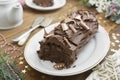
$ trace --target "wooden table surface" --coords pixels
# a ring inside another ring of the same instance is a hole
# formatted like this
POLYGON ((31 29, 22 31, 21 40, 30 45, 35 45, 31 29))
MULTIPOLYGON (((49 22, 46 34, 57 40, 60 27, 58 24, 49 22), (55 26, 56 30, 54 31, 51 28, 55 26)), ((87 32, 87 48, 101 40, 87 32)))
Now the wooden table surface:
MULTIPOLYGON (((47 18, 52 18, 53 20, 52 24, 53 23, 57 22, 63 19, 66 15, 74 10, 81 9, 83 9, 91 11, 94 13, 95 13, 100 25, 101 25, 105 28, 108 33, 112 30, 111 29, 115 28, 116 26, 117 25, 113 22, 105 18, 103 13, 99 14, 98 14, 94 8, 90 8, 83 6, 79 1, 81 0, 67 0, 67 4, 63 7, 60 9, 52 11, 41 12, 41 11, 34 10, 26 6, 24 8, 24 13, 23 20, 24 20, 23 24, 19 27, 13 29, 7 30, 0 30, 0 33, 4 35, 7 39, 8 42, 12 43, 12 38, 16 36, 18 34, 29 29, 32 24, 32 23, 36 17, 41 16, 43 16, 47 18)), ((27 66, 30 68, 25 70, 28 72, 24 73, 26 78, 26 80, 85 80, 85 79, 91 72, 92 71, 88 71, 84 73, 72 76, 66 77, 62 77, 52 76, 46 75, 36 71, 36 70, 33 69, 29 66, 28 65, 24 59, 23 62, 24 60, 24 64, 20 65, 18 63, 18 68, 19 66, 21 70, 26 68, 23 67, 27 66)), ((18 46, 15 44, 13 45, 15 45, 21 49, 23 52, 24 50, 25 45, 23 46, 18 46)), ((30 38, 37 32, 41 29, 40 28, 36 30, 32 33, 32 34, 30 38)), ((22 56, 23 58, 23 55, 22 56)))

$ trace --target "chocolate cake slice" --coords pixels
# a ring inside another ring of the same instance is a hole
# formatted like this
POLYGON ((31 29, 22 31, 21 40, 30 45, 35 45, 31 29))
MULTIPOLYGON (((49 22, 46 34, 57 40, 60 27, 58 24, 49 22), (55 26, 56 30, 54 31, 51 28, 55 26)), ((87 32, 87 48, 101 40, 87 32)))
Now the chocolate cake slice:
POLYGON ((53 5, 54 4, 53 0, 33 0, 34 3, 40 6, 44 7, 48 7, 53 5))
POLYGON ((47 60, 52 61, 50 62, 54 62, 57 64, 54 67, 58 69, 69 68, 77 58, 77 55, 81 48, 85 46, 85 44, 87 44, 97 31, 98 29, 98 24, 97 20, 93 14, 91 12, 83 10, 79 10, 70 14, 63 20, 60 23, 54 30, 47 35, 45 35, 45 37, 40 43, 40 50, 38 52, 40 59, 47 60))

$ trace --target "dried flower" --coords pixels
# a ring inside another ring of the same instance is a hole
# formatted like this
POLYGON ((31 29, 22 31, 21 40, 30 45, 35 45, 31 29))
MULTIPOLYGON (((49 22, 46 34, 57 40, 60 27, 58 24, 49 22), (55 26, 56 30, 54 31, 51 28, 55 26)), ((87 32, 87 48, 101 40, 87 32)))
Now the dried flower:
POLYGON ((91 6, 95 7, 98 12, 100 13, 105 11, 105 15, 106 13, 105 17, 109 17, 112 21, 114 21, 118 24, 120 24, 120 0, 89 0, 85 1, 87 0, 82 0, 82 2, 87 2, 83 4, 89 4, 91 6))
POLYGON ((97 11, 101 13, 102 12, 106 10, 108 4, 109 5, 111 1, 112 0, 89 0, 89 4, 92 6, 95 6, 97 11))
POLYGON ((107 7, 109 8, 105 11, 107 11, 107 15, 106 16, 116 15, 118 11, 117 7, 118 9, 118 7, 117 3, 113 2, 107 7))
POLYGON ((118 24, 120 24, 120 4, 119 0, 113 0, 107 8, 105 17, 109 17, 112 21, 114 21, 118 24))

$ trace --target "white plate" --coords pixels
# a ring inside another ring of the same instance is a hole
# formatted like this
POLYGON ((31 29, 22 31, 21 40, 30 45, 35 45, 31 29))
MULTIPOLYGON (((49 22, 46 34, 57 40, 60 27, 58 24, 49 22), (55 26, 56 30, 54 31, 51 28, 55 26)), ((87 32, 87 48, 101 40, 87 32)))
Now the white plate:
POLYGON ((66 0, 54 0, 54 2, 53 6, 47 7, 45 7, 39 6, 34 3, 33 4, 33 0, 25 0, 26 5, 31 8, 38 10, 46 11, 49 10, 53 10, 58 9, 62 7, 66 4, 66 0))
MULTIPOLYGON (((68 76, 82 73, 96 66, 106 55, 108 51, 110 44, 109 36, 108 35, 106 31, 100 26, 99 25, 99 29, 94 38, 92 38, 86 46, 82 49, 81 50, 77 56, 78 57, 76 61, 73 64, 71 68, 60 70, 55 70, 53 67, 54 63, 52 63, 49 61, 44 61, 39 58, 37 52, 35 51, 39 50, 40 44, 39 46, 39 41, 41 41, 42 40, 44 35, 44 31, 43 29, 41 30, 32 37, 27 44, 25 48, 24 54, 25 58, 29 65, 38 71, 46 74, 60 76, 68 76), (72 67, 75 66, 77 67, 72 67)), ((58 25, 60 23, 56 23, 48 27, 46 27, 46 31, 49 32, 54 29, 54 27, 58 25)))

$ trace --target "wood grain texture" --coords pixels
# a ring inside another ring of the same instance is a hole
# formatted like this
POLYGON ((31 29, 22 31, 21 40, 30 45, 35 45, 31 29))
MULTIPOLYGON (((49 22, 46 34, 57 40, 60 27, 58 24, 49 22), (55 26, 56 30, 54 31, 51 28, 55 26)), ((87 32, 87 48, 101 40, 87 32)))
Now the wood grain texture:
MULTIPOLYGON (((18 34, 29 29, 33 22, 35 18, 39 16, 43 16, 47 18, 51 18, 53 19, 53 23, 58 22, 63 19, 64 19, 65 16, 69 13, 75 10, 80 9, 78 10, 83 9, 91 11, 95 14, 96 14, 96 16, 98 20, 100 25, 101 25, 105 28, 108 33, 112 30, 111 29, 115 28, 116 25, 118 25, 108 19, 105 18, 103 13, 99 14, 98 14, 94 8, 89 8, 81 4, 80 4, 79 0, 67 0, 67 4, 63 7, 60 9, 52 11, 47 11, 45 12, 34 10, 26 6, 24 8, 24 13, 23 20, 24 20, 23 24, 19 27, 13 29, 7 30, 0 30, 0 33, 4 35, 7 39, 9 43, 10 42, 12 43, 11 39, 17 35, 18 34)), ((66 77, 59 77, 46 75, 36 71, 37 70, 32 69, 29 65, 29 70, 27 70, 27 72, 25 74, 26 80, 85 80, 85 79, 91 72, 92 71, 88 71, 84 73, 78 75, 66 77)), ((22 67, 23 68, 27 65, 28 65, 24 59, 24 64, 22 65, 18 65, 21 69, 22 71, 22 67)), ((32 33, 31 38, 32 36, 33 35, 41 29, 38 29, 36 30, 32 33)), ((24 52, 24 49, 25 45, 21 47, 17 46, 23 50, 24 52)))

